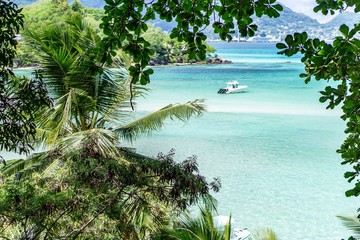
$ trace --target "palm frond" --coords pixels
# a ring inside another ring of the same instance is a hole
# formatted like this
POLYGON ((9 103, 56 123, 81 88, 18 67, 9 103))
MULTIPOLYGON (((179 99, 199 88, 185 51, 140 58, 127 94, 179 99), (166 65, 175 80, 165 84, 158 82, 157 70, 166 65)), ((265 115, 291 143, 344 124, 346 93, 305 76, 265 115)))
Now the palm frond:
POLYGON ((120 154, 120 149, 118 145, 118 138, 116 134, 111 131, 104 129, 99 129, 97 128, 78 132, 67 136, 59 140, 59 144, 61 151, 71 154, 78 154, 80 153, 92 155, 95 154, 99 154, 103 157, 108 158, 121 159, 121 161, 126 161, 122 159, 124 158, 119 158, 120 154))
POLYGON ((67 46, 68 37, 67 34, 64 34, 60 26, 55 25, 50 28, 46 30, 36 33, 28 31, 24 33, 28 43, 39 50, 40 54, 41 67, 43 71, 42 73, 48 86, 51 90, 53 97, 59 97, 67 93, 67 91, 70 86, 66 86, 69 82, 65 81, 68 77, 69 72, 72 66, 76 60, 76 52, 72 52, 67 46))
POLYGON ((342 223, 347 229, 352 231, 356 236, 356 237, 360 237, 360 220, 359 215, 351 214, 347 215, 349 216, 337 216, 341 221, 342 223))
POLYGON ((177 119, 186 122, 190 117, 195 116, 200 116, 205 111, 205 107, 203 104, 203 100, 197 98, 196 100, 188 102, 184 104, 171 104, 157 111, 146 116, 136 120, 126 125, 114 129, 119 135, 121 137, 129 141, 133 141, 135 139, 140 135, 160 130, 167 119, 177 119))
POLYGON ((94 97, 96 100, 96 110, 101 120, 97 122, 97 126, 103 126, 105 122, 109 121, 110 119, 113 121, 121 121, 124 114, 124 110, 130 109, 129 101, 130 97, 129 87, 128 74, 125 70, 117 69, 105 69, 103 73, 97 79, 96 83, 96 87, 94 97))
POLYGON ((252 232, 249 240, 277 240, 279 239, 274 231, 270 228, 264 228, 257 230, 253 232, 252 230, 252 232))
POLYGON ((49 176, 49 175, 53 174, 60 164, 61 162, 61 158, 56 158, 42 171, 41 175, 45 176, 49 176))
POLYGON ((191 216, 188 212, 183 213, 179 218, 173 229, 167 230, 169 236, 176 239, 182 240, 187 239, 191 240, 195 239, 204 240, 212 239, 213 240, 230 240, 231 236, 231 216, 229 217, 225 226, 218 223, 215 226, 213 215, 215 211, 210 209, 205 205, 199 205, 199 209, 200 211, 199 216, 195 217, 191 216))
POLYGON ((228 222, 225 227, 224 234, 224 236, 225 240, 230 240, 232 232, 231 231, 231 222, 232 218, 230 214, 228 222))
POLYGON ((45 142, 51 146, 55 146, 56 142, 60 136, 69 131, 68 127, 72 117, 72 112, 71 114, 72 109, 73 95, 71 89, 70 92, 59 99, 56 104, 55 108, 48 110, 39 116, 39 128, 44 129, 42 137, 46 137, 45 142))
POLYGON ((16 160, 8 161, 6 167, 0 169, 0 172, 5 176, 10 176, 14 175, 16 179, 19 179, 29 177, 35 172, 44 174, 47 172, 43 172, 50 170, 49 166, 55 167, 54 163, 55 161, 59 163, 59 159, 51 157, 52 151, 45 151, 45 152, 33 154, 26 159, 20 159, 16 160))
POLYGON ((4 166, 0 168, 0 173, 5 176, 8 176, 13 175, 18 172, 24 169, 25 164, 25 160, 23 159, 17 159, 15 160, 8 160, 4 166))

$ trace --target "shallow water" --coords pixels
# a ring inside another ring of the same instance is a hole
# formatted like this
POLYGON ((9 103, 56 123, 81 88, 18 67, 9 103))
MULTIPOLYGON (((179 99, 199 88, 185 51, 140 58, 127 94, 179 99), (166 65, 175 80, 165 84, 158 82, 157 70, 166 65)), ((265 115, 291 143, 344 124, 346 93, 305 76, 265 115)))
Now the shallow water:
POLYGON ((140 100, 138 106, 138 115, 155 110, 170 103, 182 102, 203 97, 208 110, 202 117, 193 119, 186 124, 169 121, 164 130, 141 139, 134 144, 138 152, 154 156, 160 151, 166 152, 175 147, 178 160, 183 160, 188 156, 197 155, 201 172, 209 178, 221 177, 223 188, 215 196, 218 201, 219 214, 224 215, 231 213, 236 220, 235 226, 253 229, 260 227, 269 226, 283 239, 340 239, 351 235, 335 216, 358 208, 354 199, 344 197, 344 193, 350 186, 342 176, 347 168, 340 165, 341 159, 335 152, 343 140, 344 122, 339 118, 341 110, 325 110, 326 105, 318 102, 319 90, 332 83, 313 81, 307 85, 298 76, 303 67, 298 56, 291 59, 276 55, 276 48, 271 45, 232 44, 217 44, 218 54, 226 59, 232 60, 234 64, 224 65, 199 65, 175 67, 157 67, 150 86, 152 90, 146 100, 140 100), (226 82, 236 79, 242 85, 248 85, 246 93, 221 95, 216 93, 226 82))

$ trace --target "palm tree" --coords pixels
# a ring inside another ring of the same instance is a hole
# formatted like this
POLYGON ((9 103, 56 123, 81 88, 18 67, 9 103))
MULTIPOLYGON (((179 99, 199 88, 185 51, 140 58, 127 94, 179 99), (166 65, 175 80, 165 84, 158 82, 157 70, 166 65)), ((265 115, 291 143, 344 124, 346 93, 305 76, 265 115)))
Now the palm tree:
POLYGON ((38 190, 40 195, 47 193, 49 197, 38 199, 36 194, 24 195, 23 189, 14 195, 6 195, 5 204, 1 205, 0 217, 4 218, 3 223, 14 224, 19 220, 24 227, 24 234, 29 232, 36 236, 74 238, 87 231, 88 237, 98 233, 113 235, 127 239, 145 239, 153 229, 159 229, 162 219, 166 220, 170 209, 183 209, 201 196, 207 195, 211 187, 198 172, 196 161, 189 159, 179 164, 173 160, 173 151, 166 155, 159 155, 158 160, 144 157, 122 148, 122 141, 134 141, 140 136, 160 129, 166 119, 178 119, 185 122, 191 117, 200 115, 206 110, 201 100, 196 100, 181 104, 171 104, 157 111, 131 122, 131 108, 129 99, 140 95, 145 90, 140 87, 133 87, 131 91, 129 77, 125 68, 107 68, 98 63, 100 38, 92 27, 87 24, 79 15, 75 15, 64 24, 57 24, 36 33, 30 31, 26 34, 29 41, 41 55, 41 69, 51 96, 55 99, 54 107, 38 113, 38 143, 46 146, 46 151, 31 156, 25 160, 13 160, 0 170, 4 176, 16 173, 17 179, 35 176, 34 186, 46 186, 45 190, 38 187, 34 190, 31 185, 24 184, 25 189, 32 191, 38 190), (21 203, 25 205, 5 205, 17 199, 25 198, 21 203), (19 214, 13 217, 12 213, 23 212, 28 217, 18 218, 19 214), (41 203, 26 205, 32 198, 41 203), (37 209, 29 212, 28 207, 37 209), (35 171, 42 175, 32 175, 35 171), (38 214, 28 214, 34 212, 38 214))
POLYGON ((181 215, 178 219, 175 219, 171 226, 165 227, 161 235, 157 239, 192 240, 228 240, 242 238, 240 239, 257 240, 277 240, 279 239, 274 231, 270 228, 261 228, 251 232, 249 237, 241 236, 241 237, 232 232, 232 220, 231 215, 227 218, 227 222, 224 226, 223 218, 214 217, 217 213, 216 204, 216 200, 210 196, 201 199, 204 201, 198 205, 198 216, 195 217, 187 211, 181 215))
POLYGON ((199 216, 195 217, 187 211, 182 214, 179 218, 174 220, 174 222, 171 226, 164 229, 161 236, 159 236, 159 239, 164 239, 191 240, 230 240, 231 236, 231 216, 229 217, 226 226, 217 226, 215 218, 212 216, 217 214, 216 205, 216 200, 211 197, 207 197, 202 199, 204 201, 200 204, 198 204, 198 215, 199 216))
MULTIPOLYGON (((130 121, 131 115, 130 99, 138 96, 144 93, 144 89, 136 86, 130 91, 129 75, 118 61, 116 68, 105 68, 96 61, 98 56, 97 47, 100 43, 100 38, 92 27, 83 20, 80 15, 75 14, 66 24, 58 24, 37 33, 31 32, 26 33, 29 43, 35 47, 41 54, 41 68, 51 95, 55 101, 54 107, 39 113, 38 124, 39 142, 52 149, 72 151, 85 141, 92 146, 93 150, 100 153, 104 156, 114 157, 119 154, 119 148, 122 140, 133 142, 141 135, 150 133, 161 129, 166 119, 175 119, 186 121, 193 116, 200 116, 205 110, 202 100, 190 101, 184 104, 171 104, 155 112, 134 121, 130 121)), ((19 160, 18 163, 25 164, 19 160)))

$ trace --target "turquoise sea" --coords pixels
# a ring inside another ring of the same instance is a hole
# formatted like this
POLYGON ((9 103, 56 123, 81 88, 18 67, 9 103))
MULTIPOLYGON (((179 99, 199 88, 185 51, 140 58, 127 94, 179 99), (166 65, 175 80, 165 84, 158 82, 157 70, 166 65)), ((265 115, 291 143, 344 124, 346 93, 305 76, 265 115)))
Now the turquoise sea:
POLYGON ((284 240, 339 240, 352 234, 342 226, 336 215, 346 214, 357 209, 356 198, 346 198, 344 192, 352 186, 343 178, 343 174, 348 168, 340 165, 341 159, 336 152, 345 137, 343 130, 346 124, 340 119, 341 109, 325 110, 326 105, 318 102, 319 91, 330 83, 315 80, 306 85, 298 76, 303 68, 299 57, 287 58, 276 54, 277 50, 273 44, 210 43, 216 47, 218 55, 233 61, 231 65, 200 65, 155 67, 149 92, 145 99, 138 99, 137 104, 136 115, 141 116, 172 103, 181 103, 196 99, 205 99, 208 111, 201 117, 192 119, 187 123, 168 121, 163 130, 144 137, 129 146, 136 147, 138 152, 155 157, 159 151, 167 152, 174 147, 177 160, 185 160, 188 156, 197 155, 200 171, 210 180, 214 177, 221 177, 222 187, 219 193, 214 194, 218 202, 218 215, 232 215, 235 220, 234 227, 246 227, 251 230, 263 227, 270 227, 284 240), (217 93, 218 89, 225 86, 225 82, 236 80, 242 85, 247 85, 249 90, 244 93, 221 95, 217 93))
POLYGON ((137 111, 139 115, 156 110, 170 103, 184 102, 198 98, 205 99, 208 111, 202 117, 191 119, 187 124, 169 121, 163 130, 141 139, 134 144, 138 152, 156 157, 158 151, 167 152, 174 147, 177 160, 185 160, 188 156, 197 155, 200 171, 210 180, 214 177, 221 177, 222 189, 215 196, 218 201, 218 210, 220 215, 232 215, 235 219, 235 227, 247 227, 251 230, 267 226, 272 228, 282 239, 301 240, 308 239, 317 240, 342 239, 352 234, 342 226, 336 215, 346 215, 349 211, 357 209, 356 198, 346 198, 344 192, 352 186, 343 178, 343 174, 348 168, 340 165, 341 160, 336 151, 344 139, 343 131, 345 124, 340 118, 341 109, 325 110, 326 105, 319 103, 319 90, 332 83, 324 81, 313 81, 306 85, 298 76, 303 68, 299 57, 287 58, 276 54, 277 50, 274 45, 267 44, 211 43, 216 47, 218 55, 233 61, 231 65, 200 65, 165 67, 156 67, 150 86, 151 91, 145 99, 138 101, 137 111), (242 85, 249 85, 246 93, 221 95, 216 92, 230 80, 237 80, 242 85))

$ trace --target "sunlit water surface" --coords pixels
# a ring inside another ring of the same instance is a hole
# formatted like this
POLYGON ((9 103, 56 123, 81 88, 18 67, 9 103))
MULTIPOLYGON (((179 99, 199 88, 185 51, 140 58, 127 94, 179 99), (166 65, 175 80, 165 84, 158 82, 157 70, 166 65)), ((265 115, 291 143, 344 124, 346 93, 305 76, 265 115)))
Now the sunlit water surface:
POLYGON ((272 44, 256 45, 232 43, 228 44, 220 43, 215 45, 219 56, 232 60, 234 64, 224 65, 199 65, 155 68, 155 73, 149 86, 152 90, 145 100, 140 100, 138 106, 138 115, 158 109, 170 103, 185 102, 194 99, 205 99, 208 111, 202 117, 193 119, 186 124, 179 122, 168 122, 164 130, 141 139, 134 144, 140 153, 155 156, 158 151, 168 152, 171 148, 176 149, 176 160, 183 160, 192 155, 197 155, 201 172, 209 179, 220 176, 223 188, 215 196, 218 201, 219 214, 224 215, 233 214, 236 226, 252 229, 269 226, 283 239, 301 240, 308 239, 340 239, 351 235, 335 216, 357 209, 356 199, 346 198, 344 192, 352 186, 342 177, 347 168, 340 165, 341 159, 336 152, 344 138, 343 132, 345 125, 340 118, 341 110, 325 110, 326 105, 319 103, 319 91, 331 83, 324 81, 313 81, 306 85, 299 75, 303 68, 299 56, 290 59, 276 54, 277 50, 272 44), (246 93, 226 95, 217 94, 218 89, 225 86, 226 81, 237 80, 242 85, 248 85, 246 93))

